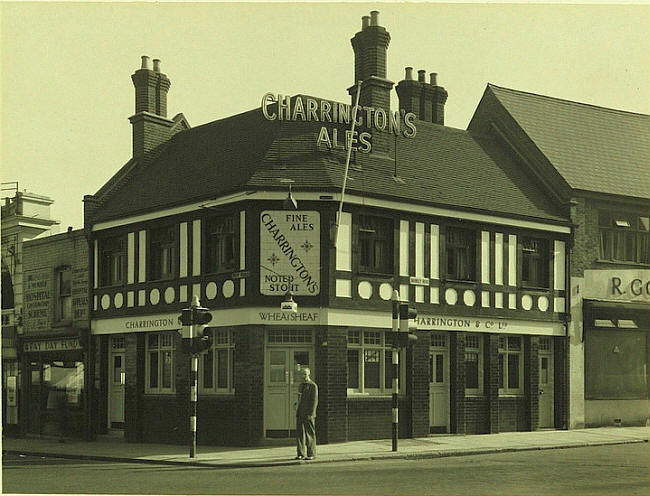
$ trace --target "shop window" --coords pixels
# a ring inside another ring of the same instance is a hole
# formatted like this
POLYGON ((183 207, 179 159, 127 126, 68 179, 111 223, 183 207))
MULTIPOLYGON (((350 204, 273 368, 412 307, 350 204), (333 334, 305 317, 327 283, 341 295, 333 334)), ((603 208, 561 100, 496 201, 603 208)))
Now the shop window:
POLYGON ((523 345, 522 338, 518 336, 499 336, 499 394, 507 395, 512 394, 519 395, 523 394, 523 345))
POLYGON ((393 263, 394 229, 392 219, 361 215, 358 220, 359 246, 359 271, 368 273, 393 274, 393 263))
MULTIPOLYGON (((386 333, 382 331, 367 331, 357 330, 348 332, 347 370, 348 376, 348 393, 375 394, 387 394, 392 392, 393 367, 392 360, 393 349, 386 342, 386 333)), ((404 391, 403 380, 405 376, 404 353, 400 353, 399 380, 400 392, 404 391)))
POLYGON ((126 245, 124 236, 105 239, 100 241, 99 257, 100 271, 100 282, 102 286, 108 286, 124 284, 126 261, 126 245))
POLYGON ((648 399, 648 391, 647 368, 648 364, 647 341, 647 332, 620 329, 613 330, 601 330, 591 329, 585 331, 585 398, 591 400, 648 399))
POLYGON ((176 238, 174 229, 172 226, 151 230, 149 238, 150 239, 149 248, 149 270, 150 280, 172 279, 175 275, 177 263, 176 238))
POLYGON ((465 373, 466 379, 465 390, 465 394, 469 396, 474 395, 483 395, 483 351, 482 353, 483 340, 481 335, 473 334, 466 335, 465 352, 465 373))
POLYGON ((61 322, 72 320, 72 292, 71 288, 72 284, 72 272, 70 267, 62 267, 56 270, 56 306, 55 313, 56 321, 61 322))
POLYGON ((234 270, 236 266, 236 251, 235 220, 233 215, 212 218, 206 221, 205 226, 206 262, 206 271, 212 273, 226 272, 234 270))
POLYGON ((232 331, 227 329, 219 329, 207 328, 204 333, 212 337, 212 344, 211 348, 201 355, 199 374, 199 389, 201 393, 230 393, 234 392, 234 335, 232 331))
POLYGON ((600 259, 605 260, 650 264, 650 217, 626 213, 616 213, 601 211, 599 215, 600 247, 600 259))
POLYGON ((175 388, 174 379, 174 332, 157 332, 153 333, 147 333, 146 339, 146 393, 169 393, 173 392, 175 388))
POLYGON ((474 231, 455 228, 447 228, 446 233, 447 275, 447 279, 462 281, 476 281, 476 236, 474 231))
POLYGON ((549 252, 547 240, 528 237, 522 237, 522 285, 526 287, 545 288, 549 288, 549 252))

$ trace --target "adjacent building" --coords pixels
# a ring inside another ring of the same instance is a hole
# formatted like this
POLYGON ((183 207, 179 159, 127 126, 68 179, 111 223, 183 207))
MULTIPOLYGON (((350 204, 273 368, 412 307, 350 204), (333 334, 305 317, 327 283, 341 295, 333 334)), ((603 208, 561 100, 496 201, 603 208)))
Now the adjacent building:
POLYGON ((49 197, 18 190, 18 183, 7 183, 7 190, 16 190, 6 198, 1 208, 2 240, 1 246, 2 294, 2 404, 3 433, 17 433, 19 429, 19 397, 20 379, 18 339, 24 330, 24 299, 23 276, 24 265, 23 248, 25 241, 51 233, 57 229, 59 222, 50 218, 50 207, 53 202, 49 197))
POLYGON ((386 76, 386 59, 390 36, 374 12, 362 19, 362 28, 352 39, 356 83, 349 88, 350 104, 304 95, 261 94, 261 107, 191 129, 183 115, 167 119, 167 94, 171 83, 156 60, 151 68, 147 56, 132 77, 135 88, 135 114, 130 118, 133 128, 133 157, 97 194, 85 196, 85 221, 90 243, 91 360, 84 384, 96 384, 94 432, 123 429, 126 440, 185 443, 188 437, 189 395, 189 357, 181 351, 178 316, 196 294, 212 314, 213 347, 201 356, 199 372, 198 440, 204 443, 256 445, 266 438, 292 436, 299 368, 309 366, 320 389, 317 426, 320 443, 390 437, 392 352, 386 336, 391 332, 391 297, 394 291, 418 307, 418 342, 400 353, 400 437, 423 436, 431 432, 480 433, 567 427, 569 415, 568 389, 570 301, 568 271, 572 228, 571 209, 543 177, 530 174, 525 158, 491 131, 450 129, 443 124, 447 93, 434 75, 408 69, 396 87, 386 76), (282 312, 279 305, 290 293, 298 304, 297 313, 282 312), (395 86, 400 104, 391 110, 390 93, 395 86))
POLYGON ((23 332, 19 338, 19 351, 21 376, 20 419, 21 434, 90 438, 91 396, 92 384, 89 380, 89 361, 92 357, 89 352, 88 257, 88 243, 84 230, 73 230, 69 228, 68 232, 26 242, 23 246, 23 332))
POLYGON ((500 140, 504 148, 519 156, 525 170, 545 183, 555 194, 560 204, 568 206, 574 231, 570 252, 570 342, 569 381, 570 401, 569 428, 611 425, 645 425, 649 418, 648 371, 650 315, 650 116, 552 98, 489 85, 469 126, 470 131, 493 136, 500 140))

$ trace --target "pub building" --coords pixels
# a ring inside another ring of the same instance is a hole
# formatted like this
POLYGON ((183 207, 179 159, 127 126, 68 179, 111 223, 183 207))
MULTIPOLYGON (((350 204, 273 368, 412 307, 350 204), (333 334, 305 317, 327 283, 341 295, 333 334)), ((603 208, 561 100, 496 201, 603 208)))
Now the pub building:
POLYGON ((350 103, 271 91, 261 96, 259 108, 192 128, 182 114, 167 118, 168 79, 157 60, 145 58, 134 74, 133 157, 94 195, 85 196, 85 224, 90 236, 92 382, 98 386, 94 427, 99 434, 120 428, 128 441, 187 443, 189 428, 189 355, 182 353, 179 315, 196 294, 213 315, 208 331, 214 343, 199 359, 198 444, 258 445, 266 439, 293 435, 299 367, 308 365, 319 388, 317 434, 320 443, 391 437, 391 297, 394 290, 418 308, 416 343, 400 352, 399 428, 401 437, 423 437, 433 432, 480 433, 567 427, 567 393, 567 270, 571 225, 567 209, 558 203, 544 183, 523 169, 520 158, 495 137, 444 126, 446 91, 432 75, 406 69, 405 78, 396 85, 399 107, 391 110, 390 95, 395 84, 386 78, 386 58, 390 36, 373 11, 353 38, 355 82, 349 89, 350 103), (296 313, 279 309, 289 292, 297 304, 296 313), (339 217, 347 151, 351 153, 342 212, 339 217))
POLYGON ((570 397, 569 428, 592 427, 612 425, 646 425, 649 418, 648 396, 650 343, 648 337, 650 326, 650 144, 650 116, 532 94, 489 85, 469 126, 469 131, 500 134, 503 142, 522 158, 522 163, 531 173, 545 178, 560 203, 569 205, 571 220, 575 227, 571 249, 569 350, 569 375, 567 385, 570 397))
POLYGON ((51 436, 91 439, 89 374, 88 251, 87 239, 84 231, 71 229, 67 232, 25 242, 23 246, 23 320, 24 330, 19 340, 21 380, 20 397, 20 431, 22 435, 51 436))

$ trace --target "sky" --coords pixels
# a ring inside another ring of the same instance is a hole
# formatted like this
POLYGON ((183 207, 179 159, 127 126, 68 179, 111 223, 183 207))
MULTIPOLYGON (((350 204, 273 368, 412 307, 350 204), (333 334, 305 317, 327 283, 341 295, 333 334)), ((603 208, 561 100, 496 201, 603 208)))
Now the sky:
POLYGON ((543 4, 341 3, 59 3, 4 3, 0 3, 1 35, 1 149, 0 176, 3 182, 18 181, 18 188, 53 198, 52 218, 60 220, 60 230, 83 227, 83 195, 95 193, 131 156, 131 126, 127 118, 134 114, 134 90, 130 76, 140 66, 141 54, 161 59, 162 72, 169 76, 168 118, 182 111, 192 127, 258 107, 264 93, 305 94, 348 103, 347 89, 353 82, 353 52, 349 41, 361 27, 361 16, 378 9, 379 23, 390 32, 387 78, 396 83, 403 79, 406 66, 438 73, 438 83, 450 93, 445 109, 445 125, 465 129, 488 83, 515 89, 627 111, 650 114, 650 53, 649 46, 650 4, 580 5, 543 4))

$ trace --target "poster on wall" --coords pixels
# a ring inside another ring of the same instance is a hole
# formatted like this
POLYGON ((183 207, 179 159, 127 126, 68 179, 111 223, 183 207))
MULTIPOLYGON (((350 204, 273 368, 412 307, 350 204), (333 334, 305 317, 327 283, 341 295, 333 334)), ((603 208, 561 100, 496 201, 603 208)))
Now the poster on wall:
POLYGON ((320 291, 320 213, 315 211, 306 211, 270 210, 261 212, 260 219, 260 286, 262 295, 284 295, 289 292, 295 295, 318 295, 320 291))
POLYGON ((53 271, 50 269, 40 269, 38 270, 26 271, 24 275, 24 328, 25 332, 41 331, 46 330, 50 327, 51 314, 52 310, 53 284, 53 271))

